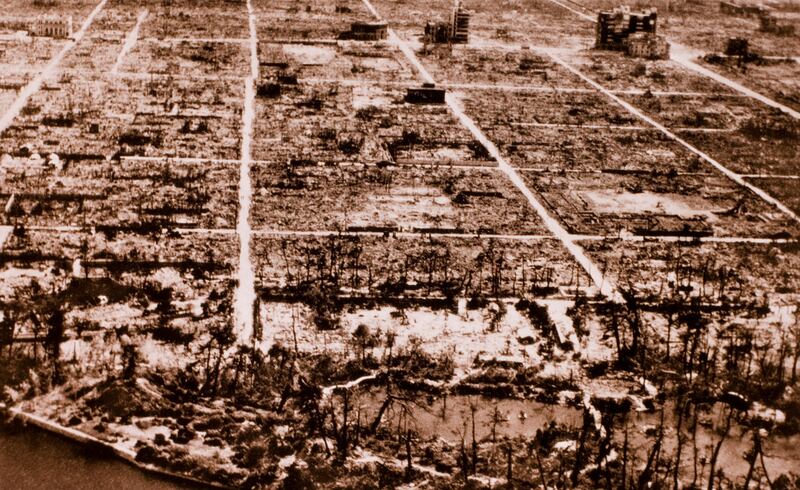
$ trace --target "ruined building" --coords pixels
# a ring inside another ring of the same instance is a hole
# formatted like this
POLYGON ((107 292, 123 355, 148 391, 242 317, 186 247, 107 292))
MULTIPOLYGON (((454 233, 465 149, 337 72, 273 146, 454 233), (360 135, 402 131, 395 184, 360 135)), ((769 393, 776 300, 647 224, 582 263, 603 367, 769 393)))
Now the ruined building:
POLYGON ((0 31, 14 30, 15 31, 27 31, 30 36, 48 37, 62 39, 69 39, 72 35, 72 30, 73 26, 72 17, 41 16, 34 19, 26 18, 6 18, 0 19, 0 31))
POLYGON ((759 27, 760 31, 783 36, 793 35, 795 31, 794 25, 786 21, 786 19, 779 16, 768 11, 764 11, 759 17, 760 25, 759 27))
POLYGON ((426 43, 437 44, 445 44, 450 42, 450 27, 447 23, 441 22, 428 22, 425 27, 424 34, 424 39, 426 43))
POLYGON ((616 7, 613 11, 606 11, 598 13, 598 21, 596 25, 596 49, 624 51, 631 56, 652 59, 664 59, 669 57, 669 43, 662 37, 657 34, 657 9, 649 9, 639 12, 632 12, 628 6, 616 7))
POLYGON ((725 51, 725 55, 730 56, 747 58, 749 54, 749 43, 748 39, 744 38, 729 38, 726 45, 725 51))
POLYGON ((428 22, 425 27, 424 38, 427 43, 467 44, 469 40, 469 28, 471 12, 463 8, 460 0, 455 0, 454 6, 450 17, 449 22, 428 22))
POLYGON ((72 33, 72 16, 64 18, 60 17, 43 16, 38 18, 32 22, 30 29, 30 34, 37 36, 64 39, 71 37, 72 33))
POLYGON ((340 35, 340 39, 363 41, 376 41, 388 38, 388 25, 384 22, 353 22, 350 31, 345 32, 340 35))
POLYGON ((631 12, 628 6, 620 6, 611 11, 599 12, 596 27, 596 43, 595 47, 599 49, 626 51, 626 41, 630 35, 639 32, 656 34, 657 20, 657 13, 655 9, 650 9, 640 12, 631 12))
POLYGON ((463 8, 460 0, 455 0, 455 4, 451 16, 451 42, 457 44, 467 44, 468 42, 470 17, 471 19, 471 13, 463 8))
POLYGON ((638 58, 653 59, 669 59, 670 44, 661 36, 655 35, 651 33, 647 33, 637 32, 628 37, 627 44, 626 53, 630 56, 638 58))
POLYGON ((412 87, 407 89, 406 97, 405 98, 406 102, 414 104, 444 104, 445 102, 446 90, 435 86, 435 84, 429 83, 425 83, 420 87, 412 87))

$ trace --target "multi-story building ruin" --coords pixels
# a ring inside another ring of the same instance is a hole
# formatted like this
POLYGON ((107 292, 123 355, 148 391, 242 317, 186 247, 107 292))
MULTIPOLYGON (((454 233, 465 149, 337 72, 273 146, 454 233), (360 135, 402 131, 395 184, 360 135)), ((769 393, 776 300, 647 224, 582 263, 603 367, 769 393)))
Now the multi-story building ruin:
POLYGON ((469 41, 469 27, 471 16, 471 12, 465 9, 460 0, 456 0, 448 22, 428 22, 425 27, 424 36, 426 43, 457 44, 467 44, 469 41))
POLYGON ((596 27, 596 48, 600 49, 624 51, 630 56, 649 59, 665 59, 669 57, 670 44, 662 37, 657 34, 657 9, 647 9, 640 12, 632 12, 628 6, 616 7, 613 11, 606 11, 598 13, 598 21, 596 27))
POLYGON ((450 42, 450 25, 444 22, 429 22, 426 23, 424 34, 424 39, 426 43, 437 44, 445 44, 450 42))
POLYGON ((649 33, 655 35, 657 31, 657 9, 649 9, 639 12, 632 12, 628 6, 620 6, 611 11, 603 11, 598 14, 598 21, 596 25, 596 48, 601 49, 627 51, 627 41, 630 35, 638 32, 649 33))
POLYGON ((469 27, 471 15, 471 12, 463 8, 460 0, 455 0, 455 4, 452 12, 450 21, 451 27, 451 42, 457 44, 467 44, 469 39, 469 27))
POLYGON ((42 16, 33 21, 29 30, 30 33, 35 36, 65 39, 71 37, 73 28, 72 17, 68 17, 64 18, 51 16, 42 16))
POLYGON ((34 19, 26 18, 6 18, 0 19, 0 30, 4 30, 27 31, 30 36, 48 37, 60 39, 67 39, 72 36, 73 22, 71 16, 64 17, 60 17, 45 15, 34 19))

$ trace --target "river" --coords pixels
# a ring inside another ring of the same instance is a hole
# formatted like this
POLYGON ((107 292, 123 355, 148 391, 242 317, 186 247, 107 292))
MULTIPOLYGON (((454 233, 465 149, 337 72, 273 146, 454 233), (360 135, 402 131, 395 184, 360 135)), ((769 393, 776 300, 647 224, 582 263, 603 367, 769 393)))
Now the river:
POLYGON ((80 444, 62 438, 31 427, 18 429, 0 426, 0 488, 19 490, 73 490, 83 490, 89 488, 106 489, 149 490, 198 489, 202 487, 169 480, 148 474, 120 460, 95 454, 80 444))

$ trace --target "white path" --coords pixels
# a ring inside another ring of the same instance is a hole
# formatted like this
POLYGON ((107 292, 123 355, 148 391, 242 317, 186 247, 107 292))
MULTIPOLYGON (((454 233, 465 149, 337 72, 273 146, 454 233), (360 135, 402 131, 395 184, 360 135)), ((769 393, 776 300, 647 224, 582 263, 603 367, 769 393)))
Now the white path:
POLYGON ((0 251, 2 251, 4 247, 6 241, 8 237, 12 232, 13 230, 13 226, 0 226, 0 251))
POLYGON ((785 205, 762 190, 746 181, 742 176, 729 169, 709 155, 695 147, 664 126, 645 114, 634 106, 612 93, 594 80, 562 59, 556 53, 546 52, 554 61, 571 72, 602 93, 632 114, 660 131, 669 138, 675 141, 714 167, 735 183, 749 190, 766 202, 774 206, 795 221, 800 222, 800 217, 785 205))
POLYGON ((677 43, 672 43, 671 52, 671 59, 685 67, 728 87, 740 93, 767 105, 780 110, 796 119, 800 119, 800 112, 789 107, 748 88, 743 85, 705 67, 694 61, 702 53, 677 43))
MULTIPOLYGON (((399 231, 388 233, 394 238, 413 238, 424 239, 429 237, 432 238, 486 239, 528 241, 554 240, 557 238, 552 235, 530 235, 496 234, 456 233, 437 233, 433 234, 421 232, 407 231, 399 231)), ((308 230, 285 230, 261 229, 253 231, 254 236, 263 237, 305 237, 368 236, 381 237, 387 235, 383 232, 365 231, 308 230)))
MULTIPOLYGON (((549 123, 521 122, 504 122, 503 125, 519 127, 551 128, 560 129, 577 129, 600 130, 627 131, 655 131, 653 127, 647 126, 603 125, 593 124, 571 124, 549 123)), ((674 131, 685 132, 694 132, 717 133, 732 132, 736 130, 729 128, 704 128, 682 127, 673 129, 674 131)), ((597 93, 593 89, 591 93, 597 93)))
MULTIPOLYGON (((666 242, 735 243, 768 244, 800 243, 797 239, 759 237, 725 236, 692 237, 672 235, 646 236, 630 234, 614 235, 593 235, 571 234, 570 239, 574 241, 601 241, 666 242)), ((443 233, 431 234, 409 231, 400 231, 389 234, 394 238, 410 238, 423 239, 432 238, 455 239, 474 239, 520 241, 537 241, 560 240, 554 235, 477 234, 473 233, 443 233)), ((302 238, 311 237, 382 237, 386 234, 382 232, 326 230, 291 230, 269 229, 253 229, 250 237, 263 238, 290 237, 302 238)), ((216 235, 229 236, 238 235, 238 230, 231 228, 176 228, 174 231, 182 235, 216 235)), ((26 230, 49 233, 79 233, 88 231, 88 227, 74 226, 28 226, 26 230)), ((0 244, 3 240, 3 236, 11 232, 12 227, 0 227, 0 244)))
POLYGON ((549 0, 550 2, 558 5, 565 9, 570 11, 587 21, 594 23, 596 22, 596 18, 578 10, 558 0, 549 0))
MULTIPOLYGON (((557 93, 572 94, 594 94, 596 90, 579 87, 562 87, 553 85, 547 86, 531 84, 503 84, 481 83, 460 83, 438 82, 440 87, 462 91, 484 90, 489 91, 557 93)), ((376 86, 399 87, 413 87, 418 85, 418 81, 401 81, 354 79, 320 78, 302 78, 297 80, 303 84, 333 84, 343 86, 376 86)), ((611 90, 612 93, 626 95, 641 95, 648 94, 657 97, 667 97, 671 96, 688 97, 742 98, 747 96, 736 93, 722 93, 682 91, 650 91, 642 89, 625 89, 623 90, 611 90)), ((575 54, 580 52, 573 50, 558 50, 568 54, 575 54)), ((539 49, 545 50, 550 48, 543 47, 539 49)))
POLYGON ((742 178, 759 179, 757 178, 766 179, 777 179, 796 180, 800 180, 800 175, 792 175, 770 174, 741 174, 742 178))
MULTIPOLYGON (((249 46, 250 42, 250 38, 204 38, 182 37, 170 37, 155 39, 160 42, 175 43, 207 43, 230 44, 244 44, 249 46)), ((154 38, 148 38, 148 40, 152 40, 154 38)))
MULTIPOLYGON (((123 156, 119 158, 123 162, 129 161, 152 162, 174 163, 183 164, 194 164, 241 165, 241 159, 224 159, 202 158, 180 157, 163 157, 153 156, 149 157, 135 156, 123 156)), ((456 169, 482 171, 487 170, 497 170, 497 165, 479 165, 459 164, 433 163, 409 161, 409 162, 396 163, 398 167, 438 168, 447 169, 456 169)), ((378 163, 350 162, 337 162, 329 166, 344 167, 358 166, 371 167, 378 166, 378 163)), ((250 159, 251 165, 279 166, 283 166, 285 162, 279 162, 264 160, 258 160, 250 159)), ((280 142, 280 139, 260 139, 259 142, 263 143, 268 142, 280 142)))
POLYGON ((121 156, 120 159, 122 162, 129 161, 152 162, 177 163, 189 163, 202 164, 206 163, 217 164, 231 164, 240 165, 242 159, 222 159, 204 158, 182 157, 170 157, 148 156, 121 156))
POLYGON ((126 37, 121 50, 111 71, 112 76, 118 73, 120 67, 124 61, 126 56, 130 53, 135 46, 138 40, 140 27, 149 14, 148 10, 144 10, 140 14, 135 25, 126 37))
POLYGON ((0 133, 4 132, 11 124, 28 102, 31 96, 38 92, 45 80, 55 74, 60 64, 67 55, 83 38, 97 16, 105 6, 108 0, 101 0, 85 20, 81 27, 77 32, 73 34, 73 39, 67 42, 64 46, 50 61, 43 70, 24 87, 9 108, 0 117, 0 133))
MULTIPOLYGON (((477 90, 521 92, 564 93, 594 93, 593 90, 577 87, 568 87, 548 86, 525 84, 497 84, 475 83, 443 83, 439 85, 447 88, 463 90, 477 90)), ((612 90, 613 93, 624 95, 641 95, 648 94, 653 96, 662 97, 676 96, 683 97, 702 97, 709 96, 734 98, 743 96, 738 94, 718 94, 707 92, 677 91, 651 91, 640 89, 622 89, 618 90, 612 90)), ((566 54, 579 54, 579 51, 558 49, 566 54)), ((535 49, 555 51, 553 48, 541 47, 543 48, 530 48, 535 49)))
POLYGON ((365 382, 373 380, 377 378, 377 374, 371 374, 369 375, 365 375, 359 378, 343 384, 329 386, 323 387, 321 395, 321 404, 323 404, 330 399, 330 398, 336 390, 349 390, 365 382))
POLYGON ((245 97, 243 115, 242 142, 239 189, 239 213, 237 223, 237 232, 240 242, 239 259, 237 275, 238 283, 235 293, 234 310, 237 340, 240 345, 251 345, 254 340, 254 307, 256 299, 255 282, 255 273, 250 254, 252 231, 249 219, 252 200, 252 184, 250 176, 252 134, 255 115, 255 82, 259 73, 257 50, 258 43, 254 11, 251 0, 247 0, 248 23, 250 32, 250 75, 245 82, 245 97))
POLYGON ((155 73, 145 72, 125 72, 116 72, 114 76, 121 79, 140 80, 172 80, 176 81, 185 80, 229 81, 244 81, 247 77, 232 75, 208 75, 186 74, 155 73))
MULTIPOLYGON (((498 166, 526 198, 550 232, 559 239, 568 251, 587 273, 595 285, 602 294, 615 300, 619 300, 620 296, 614 284, 609 280, 605 278, 602 272, 590 259, 557 220, 550 215, 545 207, 530 190, 516 171, 505 159, 496 146, 464 111, 459 100, 451 92, 446 95, 446 101, 454 115, 464 127, 468 129, 476 140, 480 142, 491 156, 498 162, 498 166)), ((423 80, 428 83, 435 83, 434 79, 421 63, 412 49, 395 33, 393 29, 388 29, 390 42, 396 45, 407 59, 409 63, 415 67, 423 80)), ((378 19, 383 19, 368 0, 362 0, 367 9, 378 19)))
POLYGON ((580 241, 601 241, 605 240, 614 241, 641 242, 674 242, 697 243, 744 244, 780 244, 799 243, 794 239, 773 238, 751 237, 725 237, 711 236, 703 237, 673 236, 644 236, 628 234, 624 234, 619 236, 585 235, 572 235, 573 239, 580 241))

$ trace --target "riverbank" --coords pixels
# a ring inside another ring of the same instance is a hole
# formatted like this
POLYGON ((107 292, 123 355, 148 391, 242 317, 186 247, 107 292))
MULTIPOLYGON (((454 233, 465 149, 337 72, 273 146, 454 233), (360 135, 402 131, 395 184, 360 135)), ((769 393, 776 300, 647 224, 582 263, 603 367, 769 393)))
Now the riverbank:
POLYGON ((180 484, 182 488, 207 488, 226 489, 231 488, 221 485, 202 481, 187 475, 168 471, 150 464, 146 464, 136 460, 136 452, 104 441, 75 429, 67 427, 37 415, 23 411, 17 407, 9 407, 0 402, 0 413, 3 417, 3 424, 18 424, 24 427, 32 426, 38 430, 81 445, 87 448, 94 454, 106 457, 111 457, 147 474, 169 482, 180 484))

